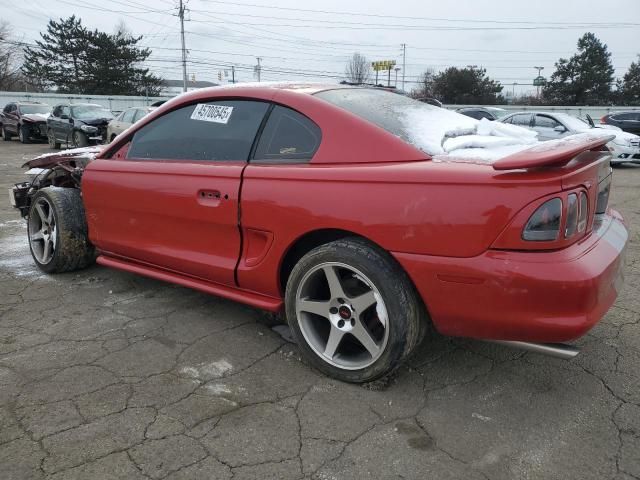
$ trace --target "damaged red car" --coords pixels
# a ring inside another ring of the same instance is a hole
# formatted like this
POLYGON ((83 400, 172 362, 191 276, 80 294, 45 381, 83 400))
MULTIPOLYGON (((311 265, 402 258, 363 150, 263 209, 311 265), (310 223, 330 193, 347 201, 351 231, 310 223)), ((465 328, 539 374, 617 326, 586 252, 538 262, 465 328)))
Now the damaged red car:
POLYGON ((387 91, 336 85, 290 85, 238 86, 198 90, 170 100, 102 148, 75 150, 39 157, 29 163, 31 179, 11 189, 12 202, 28 220, 29 245, 35 262, 44 272, 57 273, 85 267, 92 262, 188 287, 285 315, 307 361, 327 374, 348 382, 368 382, 389 373, 411 354, 432 327, 442 334, 504 342, 569 358, 577 350, 561 343, 582 336, 602 318, 619 293, 627 231, 620 214, 607 206, 612 177, 606 136, 579 135, 541 144, 522 128, 476 120, 387 91))

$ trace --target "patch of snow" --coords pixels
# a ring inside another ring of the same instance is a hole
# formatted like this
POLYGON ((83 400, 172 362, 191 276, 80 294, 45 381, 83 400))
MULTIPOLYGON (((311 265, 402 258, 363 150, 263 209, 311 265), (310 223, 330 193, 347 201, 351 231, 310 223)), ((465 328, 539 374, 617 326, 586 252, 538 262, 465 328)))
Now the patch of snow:
POLYGON ((476 418, 482 421, 487 422, 491 421, 493 419, 490 417, 484 416, 480 414, 473 412, 472 415, 473 418, 476 418))
POLYGON ((441 108, 425 108, 421 106, 401 109, 397 112, 412 144, 431 155, 443 154, 445 151, 442 145, 446 137, 474 134, 477 128, 478 120, 441 108))
POLYGON ((213 378, 221 378, 226 372, 231 371, 233 367, 229 362, 224 359, 208 363, 202 363, 195 366, 184 367, 180 369, 180 373, 184 376, 198 380, 205 380, 213 378))
POLYGON ((60 151, 42 154, 37 156, 33 158, 33 160, 43 158, 47 158, 55 156, 75 156, 86 153, 88 158, 93 158, 106 147, 103 145, 96 145, 92 146, 83 147, 68 149, 60 151))
POLYGON ((209 393, 213 395, 219 396, 220 395, 227 395, 232 393, 231 389, 226 385, 222 384, 209 384, 204 387, 207 391, 209 393))
POLYGON ((36 265, 31 255, 26 234, 16 235, 0 238, 0 270, 7 272, 17 277, 46 278, 51 278, 42 272, 36 265))

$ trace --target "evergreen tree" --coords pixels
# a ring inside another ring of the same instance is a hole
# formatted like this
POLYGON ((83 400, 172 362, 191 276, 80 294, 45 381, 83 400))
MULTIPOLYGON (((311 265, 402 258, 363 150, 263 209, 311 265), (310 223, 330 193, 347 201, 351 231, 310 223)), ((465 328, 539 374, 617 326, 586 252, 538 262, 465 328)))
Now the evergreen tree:
POLYGON ((640 54, 639 56, 638 62, 632 62, 628 70, 625 74, 622 82, 619 87, 620 95, 620 101, 625 105, 640 105, 640 54))
POLYGON ((457 104, 494 104, 502 101, 501 95, 499 95, 503 88, 500 83, 486 76, 486 70, 481 68, 464 68, 450 67, 434 76, 431 84, 432 86, 432 91, 436 98, 444 103, 457 104))
POLYGON ((614 71, 611 61, 611 55, 606 46, 593 33, 586 33, 578 42, 578 52, 568 60, 561 58, 555 65, 556 69, 543 90, 544 99, 551 104, 578 105, 600 105, 609 103, 612 97, 611 86, 614 80, 614 71))
POLYGON ((149 73, 148 69, 140 67, 141 62, 147 59, 151 53, 149 49, 136 47, 142 37, 134 37, 127 33, 124 27, 119 27, 115 34, 111 35, 97 30, 89 31, 81 24, 81 20, 73 16, 59 21, 50 20, 46 32, 41 34, 41 40, 36 41, 36 46, 26 48, 24 53, 25 59, 22 69, 24 75, 32 81, 65 93, 128 95, 157 95, 160 89, 161 79, 149 73))

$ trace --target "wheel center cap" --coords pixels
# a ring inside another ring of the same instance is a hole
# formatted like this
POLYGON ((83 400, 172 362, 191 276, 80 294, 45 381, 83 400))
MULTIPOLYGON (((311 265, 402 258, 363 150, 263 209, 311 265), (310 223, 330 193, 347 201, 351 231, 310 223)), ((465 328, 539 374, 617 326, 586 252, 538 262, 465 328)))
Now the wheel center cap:
POLYGON ((350 308, 346 306, 342 305, 338 310, 338 313, 341 318, 345 320, 350 319, 352 313, 350 308))

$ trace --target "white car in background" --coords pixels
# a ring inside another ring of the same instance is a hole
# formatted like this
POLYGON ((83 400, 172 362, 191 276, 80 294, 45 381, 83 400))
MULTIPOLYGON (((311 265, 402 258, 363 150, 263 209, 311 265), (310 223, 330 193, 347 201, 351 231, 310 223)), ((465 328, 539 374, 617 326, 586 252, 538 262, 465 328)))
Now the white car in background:
POLYGON ((148 106, 150 107, 132 107, 125 110, 109 123, 107 130, 107 140, 109 143, 118 135, 142 118, 155 109, 156 107, 148 106))
POLYGON ((595 128, 605 130, 616 137, 607 144, 613 156, 610 164, 619 164, 628 162, 635 163, 640 163, 640 136, 625 132, 618 128, 607 125, 596 125, 587 114, 587 121, 578 118, 565 113, 528 111, 509 114, 498 121, 531 129, 538 133, 538 140, 543 141, 557 139, 570 135, 588 132, 595 128))

